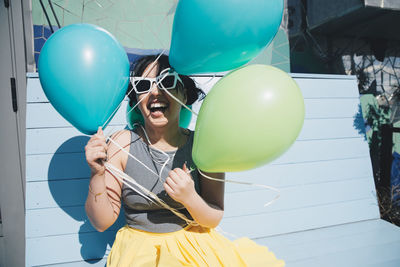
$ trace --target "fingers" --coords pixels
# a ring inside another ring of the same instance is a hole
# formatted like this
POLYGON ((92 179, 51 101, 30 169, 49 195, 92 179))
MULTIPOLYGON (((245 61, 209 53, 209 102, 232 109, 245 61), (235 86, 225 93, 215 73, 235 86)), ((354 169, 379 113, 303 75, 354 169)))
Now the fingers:
POLYGON ((103 142, 100 140, 94 140, 86 145, 85 147, 85 151, 86 157, 88 161, 91 161, 99 159, 106 159, 107 155, 107 145, 103 142))
POLYGON ((107 151, 108 147, 105 141, 105 138, 103 132, 100 127, 99 128, 96 134, 92 136, 85 147, 85 153, 86 159, 91 169, 96 172, 100 171, 104 172, 104 166, 103 161, 107 160, 107 151))
POLYGON ((183 165, 183 168, 182 168, 185 173, 189 173, 190 172, 187 167, 186 165, 186 161, 183 165))
POLYGON ((180 190, 183 188, 190 187, 194 184, 194 182, 191 176, 182 169, 178 168, 175 169, 170 171, 169 175, 166 179, 166 183, 175 191, 180 190))
POLYGON ((89 140, 87 145, 86 148, 89 148, 100 147, 106 151, 108 148, 108 147, 104 140, 98 139, 92 139, 90 140, 89 140))
POLYGON ((103 141, 104 141, 105 144, 106 139, 103 133, 103 131, 99 128, 98 132, 91 137, 88 143, 90 143, 98 140, 103 141))
POLYGON ((191 176, 181 168, 176 168, 170 171, 168 176, 164 184, 164 187, 169 196, 171 196, 175 200, 185 205, 191 199, 195 193, 194 182, 191 176))
POLYGON ((167 177, 165 181, 165 183, 169 185, 172 190, 177 187, 177 185, 176 181, 174 181, 171 177, 167 177))
POLYGON ((90 153, 88 153, 88 159, 90 158, 92 160, 96 160, 100 159, 105 160, 107 158, 107 154, 106 151, 104 151, 102 147, 97 147, 90 151, 90 153))
POLYGON ((169 173, 169 177, 167 178, 170 178, 175 184, 179 184, 184 178, 181 176, 185 174, 182 169, 176 168, 175 169, 170 171, 169 173))
POLYGON ((104 161, 107 159, 107 153, 102 150, 98 148, 90 151, 86 153, 86 159, 90 167, 94 167, 96 169, 103 166, 104 165, 103 162, 104 161))
POLYGON ((166 182, 165 184, 164 182, 164 188, 168 195, 172 197, 174 200, 175 198, 175 193, 172 187, 166 182))
POLYGON ((108 147, 106 143, 106 140, 102 131, 100 127, 99 126, 98 132, 90 138, 85 148, 85 150, 91 149, 95 147, 100 146, 106 151, 108 147))

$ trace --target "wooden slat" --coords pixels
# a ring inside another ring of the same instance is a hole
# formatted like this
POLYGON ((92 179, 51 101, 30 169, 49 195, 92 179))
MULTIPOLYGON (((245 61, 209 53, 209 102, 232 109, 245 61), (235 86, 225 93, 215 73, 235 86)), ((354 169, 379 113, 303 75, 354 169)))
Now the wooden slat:
MULTIPOLYGON (((105 267, 107 259, 105 258, 99 260, 77 261, 73 262, 61 263, 57 263, 56 266, 58 267, 105 267)), ((56 265, 50 264, 52 265, 41 265, 41 267, 53 267, 56 265)))
MULTIPOLYGON (((276 194, 262 190, 256 191, 248 191, 237 193, 232 193, 225 195, 226 203, 224 219, 235 218, 251 215, 272 214, 278 216, 281 211, 314 209, 318 206, 328 207, 326 211, 332 216, 337 216, 334 204, 336 203, 340 205, 345 202, 357 201, 361 199, 368 201, 373 205, 377 206, 376 200, 373 194, 374 186, 370 179, 357 179, 352 180, 328 183, 324 184, 312 184, 307 186, 291 187, 282 189, 280 200, 268 207, 264 207, 263 204, 272 199, 276 194), (354 188, 360 189, 354 192, 354 188)), ((81 206, 70 206, 71 202, 66 195, 63 200, 59 195, 52 194, 60 201, 49 204, 57 207, 53 208, 44 208, 29 210, 26 211, 26 220, 32 223, 26 226, 26 237, 48 236, 68 233, 93 231, 95 230, 87 225, 82 226, 82 222, 87 219, 84 208, 84 204, 85 198, 77 198, 76 204, 81 206), (49 218, 44 221, 43 218, 49 218)), ((70 191, 67 186, 64 191, 70 191)), ((43 192, 37 190, 38 195, 43 192)), ((71 194, 71 198, 75 198, 71 194)), ((87 192, 87 186, 85 188, 87 192)))
POLYGON ((360 111, 359 102, 359 98, 343 98, 345 99, 337 98, 328 98, 324 99, 304 99, 305 107, 305 118, 309 119, 326 118, 355 118, 360 111))
MULTIPOLYGON (((362 168, 371 164, 369 156, 365 156, 359 158, 332 160, 328 161, 320 161, 291 164, 271 164, 247 171, 227 174, 227 179, 242 180, 255 183, 264 184, 281 187, 286 186, 313 183, 317 183, 358 178, 368 176, 372 178, 372 170, 368 168, 362 168), (300 180, 298 177, 299 172, 305 177, 300 180), (360 168, 360 171, 356 168, 360 168)), ((79 172, 73 172, 77 169, 71 170, 65 169, 65 172, 60 172, 58 176, 52 175, 48 176, 49 182, 56 180, 62 180, 67 179, 73 182, 75 176, 79 178, 79 172)), ((241 185, 227 184, 226 187, 227 192, 236 191, 252 190, 254 188, 241 185)), ((82 156, 81 163, 86 170, 80 174, 84 179, 88 179, 90 171, 82 156)), ((32 182, 43 182, 48 183, 46 179, 46 174, 36 179, 31 177, 27 185, 30 186, 32 182)))
MULTIPOLYGON (((27 104, 26 125, 26 129, 40 128, 44 128, 65 127, 69 128, 73 126, 63 118, 53 107, 50 103, 33 103, 27 104)), ((123 101, 120 108, 119 108, 114 117, 109 124, 111 126, 117 126, 126 125, 126 109, 127 101, 123 101)))
POLYGON ((306 229, 313 229, 327 227, 342 224, 372 219, 377 219, 380 215, 378 210, 371 198, 364 199, 317 206, 312 208, 308 208, 293 210, 284 210, 280 212, 263 214, 249 215, 241 217, 224 218, 220 226, 223 231, 234 235, 238 237, 246 236, 250 238, 259 238, 268 236, 285 234, 294 232, 303 231, 306 229))
POLYGON ((369 150, 366 146, 367 142, 362 138, 352 138, 348 139, 317 140, 307 141, 299 141, 294 143, 283 155, 272 162, 273 164, 296 163, 315 161, 330 160, 349 158, 361 157, 369 154, 369 150), (303 152, 307 150, 307 154, 303 152))
POLYGON ((27 210, 34 209, 40 209, 60 207, 81 206, 85 203, 88 192, 89 178, 89 177, 83 179, 60 180, 37 182, 29 183, 27 187, 27 197, 26 208, 27 210))
MULTIPOLYGON (((84 233, 97 232, 90 223, 85 212, 84 206, 79 206, 75 207, 52 208, 33 210, 28 210, 26 217, 30 223, 26 225, 26 238, 34 238, 44 236, 52 236, 79 233, 84 233), (46 217, 46 221, 42 219, 46 217)), ((107 230, 116 231, 125 224, 125 219, 122 211, 120 215, 114 224, 107 230)))
POLYGON ((345 224, 330 227, 314 229, 282 235, 277 235, 264 238, 254 239, 258 243, 270 247, 277 251, 289 247, 295 248, 296 246, 300 250, 302 245, 312 243, 319 242, 322 240, 332 240, 336 238, 340 238, 353 235, 361 235, 367 232, 380 231, 381 228, 388 230, 392 229, 393 230, 395 226, 379 219, 372 219, 374 220, 369 220, 345 224))
MULTIPOLYGON (((358 166, 364 166, 369 163, 369 158, 360 159, 333 161, 328 161, 320 163, 308 163, 292 165, 279 165, 267 166, 246 172, 227 174, 227 179, 268 185, 282 189, 308 185, 319 185, 323 183, 329 184, 333 182, 337 182, 348 181, 358 179, 370 179, 372 184, 372 173, 369 169, 365 168, 365 172, 356 173, 355 168, 358 166), (299 180, 297 173, 302 173, 306 179, 299 180)), ((81 205, 85 200, 87 194, 89 179, 89 175, 85 178, 79 179, 55 180, 28 182, 27 187, 27 196, 29 199, 26 204, 26 209, 51 208, 59 206, 74 206, 81 205)), ((226 194, 237 192, 255 191, 256 190, 266 192, 258 187, 233 184, 226 184, 226 194)), ((266 195, 265 199, 269 199, 266 195)))
POLYGON ((295 78, 296 82, 301 89, 304 98, 351 98, 358 98, 359 94, 357 88, 357 81, 355 80, 334 79, 327 81, 322 79, 302 78, 295 78))
POLYGON ((354 118, 330 118, 326 119, 305 119, 302 130, 298 136, 297 140, 302 141, 320 139, 336 139, 341 138, 364 137, 363 125, 356 125, 354 118))
MULTIPOLYGON (((343 79, 343 75, 338 79, 330 79, 329 82, 324 82, 325 76, 319 77, 302 77, 296 74, 292 74, 296 82, 302 91, 303 97, 306 98, 314 98, 351 97, 358 98, 357 81, 354 77, 349 79, 343 79)), ((27 101, 28 103, 49 102, 41 87, 39 79, 34 77, 28 79, 27 101)), ((215 76, 217 77, 194 77, 196 84, 206 92, 210 90, 221 77, 215 76)))
POLYGON ((290 76, 296 79, 298 78, 303 79, 316 79, 314 80, 320 79, 324 80, 325 83, 330 81, 339 79, 340 80, 350 80, 357 81, 357 79, 355 75, 351 75, 333 74, 323 74, 305 73, 289 73, 290 76))
POLYGON ((391 266, 395 262, 400 263, 400 254, 396 252, 400 247, 400 232, 398 227, 379 219, 375 220, 354 223, 326 228, 273 237, 257 240, 258 243, 266 245, 279 257, 285 259, 288 266, 342 266, 346 267, 357 266, 391 266))
MULTIPOLYGON (((362 243, 364 239, 369 244, 354 248, 348 247, 341 251, 334 253, 330 252, 330 253, 319 256, 293 262, 289 266, 297 267, 316 266, 325 266, 329 267, 344 266, 348 267, 359 266, 373 266, 377 267, 386 266, 386 259, 388 260, 395 259, 390 262, 395 262, 400 263, 400 260, 397 255, 400 248, 398 239, 392 243, 382 244, 376 244, 376 240, 384 239, 386 236, 379 237, 379 239, 375 236, 371 236, 368 234, 359 239, 362 243), (366 236, 373 239, 366 240, 366 236)), ((353 239, 349 239, 343 241, 338 244, 333 244, 337 247, 348 241, 353 241, 353 239)), ((328 250, 333 247, 327 246, 328 250)), ((399 266, 398 264, 393 266, 399 266)))
POLYGON ((101 259, 108 255, 111 246, 115 237, 115 231, 106 231, 102 233, 95 232, 78 234, 78 233, 67 235, 33 238, 26 238, 26 266, 33 266, 55 264, 78 261, 86 260, 101 259))
MULTIPOLYGON (((303 141, 296 142, 291 146, 287 152, 269 164, 276 164, 297 163, 319 161, 346 159, 358 158, 368 156, 369 152, 366 141, 362 138, 351 138, 347 139, 338 139, 303 141)), ((32 155, 27 155, 26 162, 28 171, 26 177, 27 181, 54 179, 82 178, 87 177, 89 170, 83 152, 81 153, 64 153, 54 154, 32 155), (73 162, 75 168, 69 168, 73 162)))
POLYGON ((87 164, 84 153, 66 153, 62 154, 58 154, 32 155, 26 157, 26 164, 27 168, 26 179, 27 182, 32 181, 38 181, 60 179, 85 178, 90 175, 90 170, 87 164), (71 166, 75 166, 72 169, 71 166))
MULTIPOLYGON (((324 99, 305 99, 305 119, 340 118, 355 118, 360 111, 358 103, 359 103, 358 98, 346 98, 344 99, 336 98, 324 99)), ((32 103, 27 105, 27 129, 63 127, 72 127, 61 115, 56 112, 50 103, 32 103)), ((127 101, 124 101, 111 122, 110 125, 126 125, 126 109, 127 101)))
MULTIPOLYGON (((262 204, 275 197, 276 192, 258 187, 246 188, 240 191, 227 192, 225 197, 230 199, 226 205, 227 214, 231 206, 234 212, 243 212, 254 213, 254 209, 268 212, 282 209, 285 207, 296 207, 303 202, 311 204, 328 203, 335 201, 345 201, 369 196, 374 198, 374 184, 371 180, 370 176, 357 178, 336 180, 328 182, 314 182, 307 184, 299 184, 280 186, 281 194, 281 199, 269 208, 262 208, 262 204), (246 207, 245 200, 251 197, 254 201, 255 206, 246 207), (364 189, 364 191, 353 193, 354 188, 364 189), (291 198, 299 199, 296 203, 292 203, 291 198)), ((89 178, 85 179, 69 180, 30 183, 27 193, 30 199, 26 204, 26 210, 62 207, 81 206, 84 204, 88 193, 88 188, 89 178)), ((232 217, 237 215, 229 213, 232 217)), ((264 183, 269 185, 271 183, 264 183)))
POLYGON ((273 199, 277 194, 276 192, 265 190, 239 192, 229 193, 226 195, 225 214, 225 218, 235 217, 266 213, 272 213, 281 211, 294 210, 301 208, 309 207, 313 208, 319 206, 362 199, 370 199, 371 204, 377 206, 376 199, 374 192, 374 184, 369 177, 365 178, 352 180, 344 180, 336 182, 295 186, 281 188, 280 198, 270 206, 264 207, 263 205, 273 199), (355 187, 359 190, 354 190, 355 187))
MULTIPOLYGON (((283 165, 269 164, 258 168, 243 172, 229 173, 226 174, 227 179, 245 181, 260 184, 264 184, 281 188, 291 186, 295 186, 311 184, 330 183, 328 182, 356 179, 363 177, 369 177, 372 182, 373 176, 371 168, 367 168, 364 166, 370 166, 371 161, 369 156, 358 158, 310 162, 291 164, 281 164, 283 165), (303 175, 300 180, 299 174, 303 175)), ((226 192, 238 192, 242 191, 255 190, 257 187, 239 185, 236 184, 226 183, 226 192)))
MULTIPOLYGON (((60 153, 73 152, 82 152, 85 145, 89 138, 88 136, 82 134, 74 128, 70 127, 71 128, 43 128, 27 129, 26 134, 27 142, 26 153, 27 155, 36 154, 60 153), (80 141, 73 143, 71 139, 78 140, 79 137, 80 141)), ((301 141, 321 139, 327 139, 350 138, 364 136, 360 129, 355 128, 353 118, 340 118, 338 119, 306 119, 304 122, 303 128, 297 140, 301 141)), ((113 132, 124 128, 124 124, 119 127, 114 127, 113 132)), ((111 129, 107 127, 108 133, 111 129)))
MULTIPOLYGON (((373 201, 369 199, 363 199, 342 203, 338 203, 313 207, 300 208, 296 210, 292 210, 261 214, 251 215, 243 217, 238 217, 224 218, 220 227, 226 232, 233 233, 237 236, 247 236, 251 238, 257 238, 277 234, 294 232, 340 224, 363 220, 371 219, 371 215, 376 211, 373 201), (289 218, 298 218, 295 226, 286 220, 289 218), (339 209, 342 214, 336 214, 339 209), (318 218, 315 217, 318 213, 318 218)), ((34 236, 47 236, 41 234, 46 233, 51 234, 65 234, 70 232, 78 231, 82 233, 90 230, 90 226, 70 219, 64 220, 68 217, 57 216, 57 212, 51 212, 51 210, 46 210, 42 214, 55 216, 53 217, 45 217, 54 219, 40 224, 35 229, 27 228, 27 235, 29 231, 34 236), (78 229, 73 225, 80 225, 78 229), (56 223, 62 222, 58 227, 56 223), (39 229, 46 227, 50 229, 39 229), (52 228, 50 224, 54 225, 52 228)), ((41 216, 32 216, 27 218, 37 218, 32 221, 37 223, 41 216)), ((379 218, 379 213, 375 213, 375 218, 379 218)))
POLYGON ((48 102, 48 100, 41 86, 40 81, 38 77, 31 77, 27 79, 27 103, 33 103, 48 102))
MULTIPOLYGON (((60 262, 80 261, 82 258, 87 259, 99 258, 104 256, 107 240, 112 240, 114 232, 106 232, 104 233, 84 233, 67 235, 51 236, 35 238, 29 238, 26 240, 27 244, 27 257, 29 260, 30 266, 35 265, 54 264, 60 262), (84 255, 81 254, 81 246, 83 247, 84 255)), ((253 216, 248 216, 242 219, 242 228, 247 228, 247 232, 251 231, 251 234, 246 233, 246 236, 256 237, 260 230, 265 230, 265 232, 273 232, 272 228, 278 226, 269 224, 269 218, 265 216, 256 218, 253 216)), ((357 205, 350 206, 348 202, 340 207, 344 213, 353 212, 357 205)), ((312 216, 306 217, 302 216, 296 224, 304 224, 308 223, 312 224, 312 216)), ((223 224, 222 229, 228 232, 234 233, 239 236, 243 235, 243 231, 233 231, 223 224)), ((281 221, 282 226, 279 226, 280 230, 284 230, 289 222, 281 221)), ((332 223, 345 223, 342 217, 342 220, 336 219, 332 223)), ((325 215, 322 211, 319 216, 325 215)), ((310 215, 308 212, 303 215, 310 215)), ((329 221, 326 225, 331 225, 329 221)), ((352 216, 357 217, 353 213, 352 216)))

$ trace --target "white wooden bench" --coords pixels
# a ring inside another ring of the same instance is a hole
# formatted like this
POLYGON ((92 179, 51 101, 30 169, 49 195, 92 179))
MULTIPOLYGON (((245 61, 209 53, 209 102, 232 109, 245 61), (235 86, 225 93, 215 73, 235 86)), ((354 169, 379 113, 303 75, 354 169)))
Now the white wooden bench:
MULTIPOLYGON (((303 93, 306 106, 306 119, 301 133, 294 145, 282 156, 270 164, 250 171, 227 174, 228 178, 275 186, 281 190, 281 197, 267 208, 262 205, 274 197, 276 193, 255 187, 227 184, 226 189, 226 212, 220 228, 229 238, 247 236, 259 243, 266 245, 280 258, 285 260, 288 267, 326 267, 333 266, 348 267, 371 266, 400 267, 400 228, 380 219, 368 147, 363 132, 364 124, 361 116, 356 78, 351 76, 293 74, 303 93)), ((89 179, 89 170, 85 162, 83 148, 88 139, 67 123, 51 106, 44 95, 36 74, 30 74, 27 87, 26 194, 26 266, 103 266, 117 229, 124 223, 121 219, 112 228, 99 234, 90 224, 85 214, 84 207, 89 179)), ((125 127, 125 102, 111 123, 115 130, 125 127)), ((209 77, 198 77, 197 80, 209 89, 216 80, 206 83, 209 77)))

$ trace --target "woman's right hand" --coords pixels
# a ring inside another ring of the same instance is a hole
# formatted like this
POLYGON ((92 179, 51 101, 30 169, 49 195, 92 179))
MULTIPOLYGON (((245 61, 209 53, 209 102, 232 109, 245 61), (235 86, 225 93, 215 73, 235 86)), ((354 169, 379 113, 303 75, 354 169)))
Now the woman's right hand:
POLYGON ((90 168, 93 175, 103 175, 105 172, 104 160, 105 162, 107 158, 107 150, 108 146, 107 146, 105 137, 101 128, 99 126, 97 133, 92 136, 85 147, 85 154, 87 162, 90 168))

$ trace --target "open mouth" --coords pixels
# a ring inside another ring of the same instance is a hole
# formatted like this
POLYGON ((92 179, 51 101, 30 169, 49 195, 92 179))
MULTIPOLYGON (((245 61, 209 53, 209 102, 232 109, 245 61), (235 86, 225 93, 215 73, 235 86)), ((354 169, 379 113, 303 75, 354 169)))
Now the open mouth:
POLYGON ((156 115, 160 113, 165 113, 169 105, 167 103, 161 102, 153 102, 148 105, 148 109, 149 109, 151 113, 156 115))

